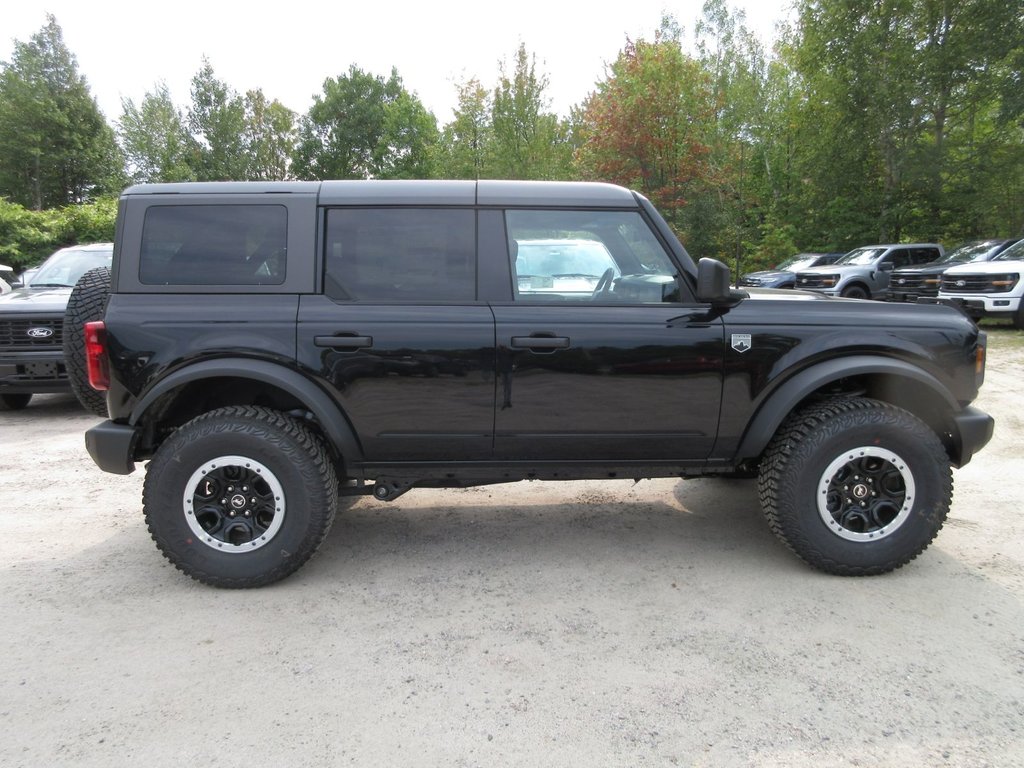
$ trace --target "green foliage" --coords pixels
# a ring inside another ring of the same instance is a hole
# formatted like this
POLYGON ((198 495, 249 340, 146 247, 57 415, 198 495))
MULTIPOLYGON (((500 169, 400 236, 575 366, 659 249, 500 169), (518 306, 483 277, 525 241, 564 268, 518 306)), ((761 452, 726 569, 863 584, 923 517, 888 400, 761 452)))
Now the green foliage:
POLYGON ((15 41, 11 63, 3 63, 0 75, 0 193, 11 200, 36 209, 84 201, 120 188, 123 178, 123 163, 111 129, 107 124, 78 69, 75 58, 65 45, 61 29, 52 15, 48 15, 46 25, 27 42, 15 41))
POLYGON ((117 208, 116 198, 100 198, 92 203, 68 206, 63 208, 40 211, 29 210, 18 204, 0 198, 0 262, 13 267, 18 271, 37 264, 58 248, 76 243, 107 242, 113 241, 117 208))
POLYGON ((250 180, 283 180, 288 178, 290 161, 295 145, 295 114, 276 100, 268 102, 261 89, 247 91, 245 98, 245 124, 243 140, 247 162, 244 178, 250 180))
POLYGON ((130 98, 122 101, 123 111, 119 126, 119 134, 132 180, 136 182, 173 182, 191 180, 196 176, 191 162, 198 154, 198 148, 188 132, 181 114, 174 104, 166 84, 160 82, 154 91, 146 94, 138 108, 130 98))
POLYGON ((475 77, 458 85, 458 105, 455 110, 453 121, 444 127, 439 146, 439 164, 443 178, 476 180, 487 175, 487 163, 492 141, 491 116, 491 104, 488 92, 475 77))
POLYGON ((293 158, 293 172, 300 179, 430 178, 433 174, 433 157, 438 138, 436 119, 423 106, 416 96, 406 91, 396 69, 388 79, 365 72, 353 65, 347 74, 325 80, 322 95, 316 96, 310 110, 300 121, 298 139, 293 158))
POLYGON ((548 111, 548 103, 544 93, 549 85, 547 75, 537 74, 535 57, 529 55, 524 45, 520 44, 515 56, 515 67, 510 77, 502 62, 500 77, 491 102, 490 144, 486 169, 487 175, 494 178, 547 180, 568 178, 570 172, 571 154, 566 131, 556 115, 548 111))
POLYGON ((202 66, 192 80, 192 105, 188 115, 188 126, 197 142, 198 156, 193 164, 197 180, 204 181, 231 180, 242 180, 246 178, 248 159, 245 153, 246 107, 243 99, 224 82, 215 77, 211 63, 204 58, 202 66))

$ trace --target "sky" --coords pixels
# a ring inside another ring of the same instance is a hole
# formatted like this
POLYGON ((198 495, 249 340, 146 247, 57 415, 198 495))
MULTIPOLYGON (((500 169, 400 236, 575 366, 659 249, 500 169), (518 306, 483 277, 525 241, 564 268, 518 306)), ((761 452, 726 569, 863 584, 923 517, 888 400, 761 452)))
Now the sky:
MULTIPOLYGON (((502 59, 512 70, 514 54, 521 41, 536 58, 538 72, 548 75, 550 107, 562 116, 587 97, 628 39, 652 38, 664 13, 671 13, 689 36, 700 16, 703 0, 631 0, 612 2, 565 0, 514 0, 504 3, 466 2, 459 0, 365 2, 339 1, 290 6, 277 2, 225 2, 186 0, 153 3, 137 0, 21 0, 6 3, 0 19, 0 61, 9 61, 15 40, 26 41, 45 24, 47 12, 54 15, 108 122, 119 119, 125 97, 138 102, 161 81, 166 83, 176 104, 184 109, 190 103, 190 81, 207 56, 217 77, 240 93, 257 88, 296 112, 305 113, 326 78, 345 74, 351 64, 385 78, 395 66, 407 90, 414 92, 443 125, 450 120, 456 101, 456 84, 475 75, 488 89, 496 84, 502 59)), ((731 7, 745 11, 747 25, 769 46, 774 39, 776 22, 788 18, 791 0, 728 0, 731 7)))

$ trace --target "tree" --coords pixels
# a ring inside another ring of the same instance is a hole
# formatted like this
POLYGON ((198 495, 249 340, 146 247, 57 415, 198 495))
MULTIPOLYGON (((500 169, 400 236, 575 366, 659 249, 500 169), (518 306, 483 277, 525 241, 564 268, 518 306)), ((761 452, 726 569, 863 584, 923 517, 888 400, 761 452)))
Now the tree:
POLYGON ((310 110, 301 118, 293 160, 293 168, 297 177, 307 179, 427 178, 433 174, 433 153, 438 140, 436 120, 415 95, 406 91, 397 70, 393 69, 388 79, 365 72, 352 64, 347 74, 325 80, 322 95, 316 96, 310 110))
POLYGON ((698 61, 684 54, 677 36, 664 26, 653 41, 629 41, 609 68, 609 74, 584 103, 580 148, 576 156, 582 173, 589 178, 610 181, 641 190, 654 201, 692 249, 701 254, 713 249, 713 234, 699 223, 706 218, 701 209, 686 210, 694 200, 707 204, 709 191, 717 186, 717 178, 709 159, 709 140, 715 109, 710 79, 698 61))
POLYGON ((445 127, 440 139, 440 153, 441 175, 446 178, 475 180, 484 176, 492 139, 491 122, 491 106, 488 92, 475 77, 458 85, 458 105, 455 110, 453 121, 445 127))
POLYGON ((15 41, 12 61, 2 64, 0 75, 0 194, 26 206, 39 209, 83 201, 119 189, 123 178, 123 165, 112 131, 90 93, 87 82, 78 72, 77 61, 64 42, 61 29, 53 15, 47 15, 47 24, 27 42, 15 41))
POLYGON ((248 162, 245 152, 246 110, 242 97, 225 83, 217 78, 209 61, 204 57, 202 67, 193 78, 191 92, 192 102, 188 117, 188 126, 197 142, 198 158, 193 164, 199 180, 242 180, 247 178, 248 162))
POLYGON ((159 83, 154 91, 147 93, 138 108, 131 99, 123 99, 123 111, 119 126, 120 139, 128 164, 130 175, 135 182, 173 182, 197 179, 197 171, 191 164, 198 155, 198 148, 187 130, 181 113, 174 104, 169 91, 165 83, 159 83))
POLYGON ((548 102, 544 94, 548 84, 547 75, 537 75, 535 57, 529 56, 524 45, 520 44, 515 56, 515 67, 510 77, 506 71, 504 62, 500 66, 500 78, 492 99, 491 136, 488 170, 494 177, 514 179, 553 179, 566 178, 570 172, 571 160, 567 132, 554 113, 548 112, 548 102))
POLYGON ((247 91, 245 98, 245 120, 244 145, 248 163, 245 178, 251 180, 283 180, 289 177, 291 156, 295 147, 295 114, 276 100, 268 103, 261 89, 247 91))

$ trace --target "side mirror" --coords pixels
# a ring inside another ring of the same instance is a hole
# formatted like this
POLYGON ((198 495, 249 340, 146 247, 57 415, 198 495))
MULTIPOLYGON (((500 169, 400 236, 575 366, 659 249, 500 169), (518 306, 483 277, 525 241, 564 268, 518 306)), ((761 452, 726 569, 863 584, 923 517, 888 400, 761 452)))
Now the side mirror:
POLYGON ((891 272, 894 270, 895 266, 893 262, 882 262, 880 265, 880 270, 883 272, 891 272))
POLYGON ((696 297, 698 301, 715 305, 733 305, 749 295, 745 291, 732 289, 730 283, 730 272, 728 267, 718 260, 707 258, 701 258, 698 263, 698 272, 696 297))

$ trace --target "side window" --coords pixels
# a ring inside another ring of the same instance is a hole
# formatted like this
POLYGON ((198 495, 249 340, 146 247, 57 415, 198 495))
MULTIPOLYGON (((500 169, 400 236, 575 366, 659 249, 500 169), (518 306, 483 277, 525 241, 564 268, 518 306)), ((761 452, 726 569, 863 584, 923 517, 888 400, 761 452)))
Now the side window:
POLYGON ((917 265, 931 262, 939 258, 938 250, 933 248, 921 248, 912 250, 912 260, 915 265, 917 265))
POLYGON ((287 208, 279 205, 183 205, 179 206, 151 206, 145 213, 141 243, 139 280, 143 285, 282 285, 286 275, 287 237, 287 208))
POLYGON ((326 247, 326 294, 334 299, 351 300, 426 302, 437 301, 474 301, 476 297, 475 212, 468 209, 423 209, 384 208, 380 209, 330 209, 327 214, 326 247))
POLYGON ((909 250, 905 249, 897 249, 885 257, 884 262, 893 262, 894 268, 898 269, 907 266, 911 263, 909 250))
POLYGON ((622 211, 564 211, 510 210, 505 214, 514 294, 516 302, 535 303, 586 301, 632 303, 679 302, 677 268, 638 212, 622 211))

